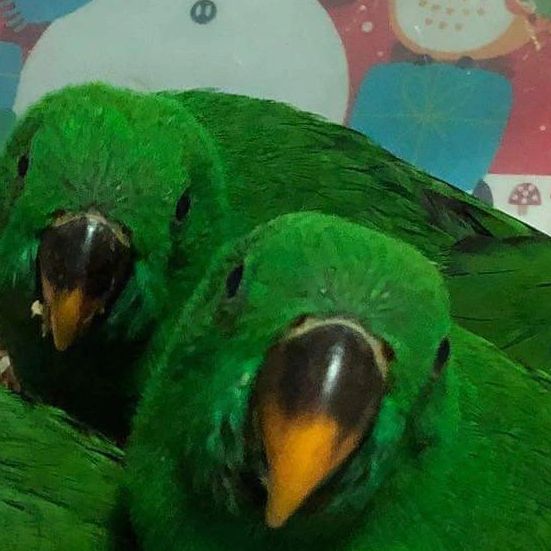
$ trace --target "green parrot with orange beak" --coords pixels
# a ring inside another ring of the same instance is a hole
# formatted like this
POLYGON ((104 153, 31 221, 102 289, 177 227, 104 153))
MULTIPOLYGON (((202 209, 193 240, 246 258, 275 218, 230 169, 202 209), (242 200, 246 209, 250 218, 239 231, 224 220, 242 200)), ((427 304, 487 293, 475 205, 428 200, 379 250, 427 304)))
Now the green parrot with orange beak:
POLYGON ((143 551, 214 551, 230 549, 277 551, 312 549, 339 551, 452 551, 547 550, 551 536, 551 409, 549 371, 537 373, 511 361, 493 345, 452 323, 447 288, 437 268, 410 245, 336 217, 313 213, 284 214, 221 250, 189 302, 180 306, 158 328, 147 363, 152 374, 137 412, 127 457, 127 481, 131 519, 143 551))

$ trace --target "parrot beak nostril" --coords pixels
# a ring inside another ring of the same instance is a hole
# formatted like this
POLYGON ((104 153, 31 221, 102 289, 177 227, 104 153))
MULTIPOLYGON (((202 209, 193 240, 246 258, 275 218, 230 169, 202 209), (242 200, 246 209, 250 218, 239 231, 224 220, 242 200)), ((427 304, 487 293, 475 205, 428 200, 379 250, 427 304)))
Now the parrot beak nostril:
POLYGON ((45 330, 51 329, 56 347, 60 352, 69 347, 89 326, 94 318, 102 313, 114 301, 125 285, 132 267, 132 255, 128 240, 115 228, 101 217, 93 215, 63 215, 44 231, 41 241, 38 256, 38 268, 39 282, 42 293, 45 330))

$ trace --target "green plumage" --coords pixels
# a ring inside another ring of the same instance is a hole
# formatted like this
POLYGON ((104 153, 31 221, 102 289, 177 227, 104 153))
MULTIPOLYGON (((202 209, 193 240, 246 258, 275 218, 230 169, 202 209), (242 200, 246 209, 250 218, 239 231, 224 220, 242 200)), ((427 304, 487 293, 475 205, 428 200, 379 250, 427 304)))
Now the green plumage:
POLYGON ((133 548, 123 540, 126 536, 122 512, 119 508, 119 485, 122 475, 122 452, 101 438, 85 432, 63 413, 55 409, 26 402, 0 389, 0 549, 7 551, 128 551, 133 548))
POLYGON ((411 243, 437 263, 445 262, 450 248, 462 238, 479 235, 497 238, 539 235, 536 231, 402 162, 360 134, 274 102, 204 91, 142 95, 98 85, 85 85, 53 94, 34 107, 17 128, 0 163, 1 192, 0 237, 0 336, 10 351, 17 371, 28 391, 64 408, 111 435, 124 436, 145 375, 136 369, 156 325, 176 303, 181 304, 192 294, 217 247, 282 213, 311 210, 336 214, 411 243), (39 337, 39 321, 30 319, 30 304, 41 295, 36 282, 36 253, 41 233, 59 211, 81 212, 92 208, 129 231, 136 260, 133 275, 105 321, 97 324, 67 352, 57 353, 49 340, 39 337), (25 176, 19 175, 22 159, 29 166, 25 176))
POLYGON ((481 237, 469 238, 457 244, 450 252, 445 270, 450 294, 454 297, 452 311, 457 322, 474 333, 482 335, 519 362, 549 379, 551 367, 551 239, 546 236, 528 238, 520 237, 498 240, 481 237))
POLYGON ((233 245, 228 245, 217 257, 190 302, 159 327, 149 361, 153 375, 138 413, 128 457, 132 518, 144 551, 213 551, 228 549, 284 551, 308 548, 359 551, 547 550, 551 536, 551 405, 549 384, 505 357, 494 346, 451 323, 446 287, 434 266, 410 246, 370 230, 335 218, 310 213, 282 216, 233 245), (266 491, 263 484, 266 468, 258 440, 258 426, 252 398, 255 380, 269 348, 296 319, 306 314, 320 318, 339 316, 353 319, 394 349, 386 394, 373 429, 356 452, 280 530, 268 529, 263 522, 266 491), (451 357, 440 376, 434 372, 439 346, 447 336, 451 343, 451 357), (234 276, 243 265, 241 282, 234 276))

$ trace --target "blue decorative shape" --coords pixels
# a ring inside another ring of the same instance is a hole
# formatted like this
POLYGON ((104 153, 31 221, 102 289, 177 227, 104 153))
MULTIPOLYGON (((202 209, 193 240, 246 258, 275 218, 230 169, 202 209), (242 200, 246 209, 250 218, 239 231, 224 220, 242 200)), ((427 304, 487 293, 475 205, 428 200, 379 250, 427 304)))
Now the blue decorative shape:
POLYGON ((0 42, 0 109, 11 109, 14 102, 22 66, 22 53, 21 49, 18 45, 6 42, 0 42))
POLYGON ((486 175, 499 146, 512 106, 512 88, 508 80, 499 74, 479 69, 463 69, 447 64, 416 65, 407 63, 374 66, 365 76, 352 111, 350 126, 366 135, 393 153, 429 173, 465 190, 470 190, 486 175))
POLYGON ((22 20, 26 23, 47 23, 55 20, 74 11, 89 2, 91 0, 0 0, 0 11, 5 15, 8 22, 12 21, 14 22, 22 20))
POLYGON ((3 147, 15 124, 16 117, 12 110, 6 109, 0 109, 0 154, 3 149, 3 147))

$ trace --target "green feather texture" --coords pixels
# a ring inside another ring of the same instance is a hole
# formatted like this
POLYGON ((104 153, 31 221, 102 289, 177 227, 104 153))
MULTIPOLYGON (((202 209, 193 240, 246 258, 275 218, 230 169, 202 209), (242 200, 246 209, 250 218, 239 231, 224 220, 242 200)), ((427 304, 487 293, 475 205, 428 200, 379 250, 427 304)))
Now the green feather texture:
POLYGON ((91 83, 51 94, 31 109, 15 131, 0 162, 2 187, 0 222, 0 337, 9 349, 17 371, 26 389, 102 430, 123 438, 147 373, 137 368, 157 325, 192 294, 218 247, 279 215, 296 211, 315 211, 338 215, 412 244, 439 266, 447 261, 450 249, 460 240, 479 235, 497 239, 540 236, 535 230, 406 164, 361 134, 276 102, 208 91, 142 94, 91 83), (131 239, 135 260, 133 274, 113 308, 66 352, 56 353, 50 339, 40 338, 40 320, 30 318, 30 305, 41 296, 36 275, 36 255, 41 234, 59 212, 85 212, 91 209, 125 228, 131 239), (189 207, 183 218, 176 216, 178 201, 185 196, 189 207))
POLYGON ((547 550, 551 531, 551 445, 547 436, 551 426, 549 391, 531 372, 505 358, 494 346, 452 324, 447 291, 438 270, 410 245, 336 217, 313 213, 283 215, 220 251, 190 301, 159 326, 148 361, 152 375, 136 417, 128 454, 128 483, 132 521, 144 551, 182 551, 315 549, 378 551, 502 550, 547 550), (266 464, 258 443, 258 421, 252 405, 255 382, 268 350, 299 317, 306 315, 321 318, 351 318, 394 349, 387 389, 374 427, 355 454, 317 490, 283 528, 272 530, 264 526, 266 464), (450 339, 452 355, 441 375, 434 374, 437 352, 445 337, 450 339), (242 265, 242 277, 236 293, 231 274, 242 265))
POLYGON ((129 551, 133 549, 127 536, 128 532, 119 502, 119 489, 122 476, 122 452, 101 437, 88 433, 61 411, 24 401, 0 389, 0 549, 8 551, 28 551, 32 549, 43 551, 129 551))
POLYGON ((551 308, 551 239, 545 236, 538 238, 520 237, 498 240, 478 236, 463 240, 451 249, 445 269, 448 287, 454 299, 452 311, 456 321, 474 333, 482 335, 545 380, 551 383, 551 318, 549 313, 551 308))

